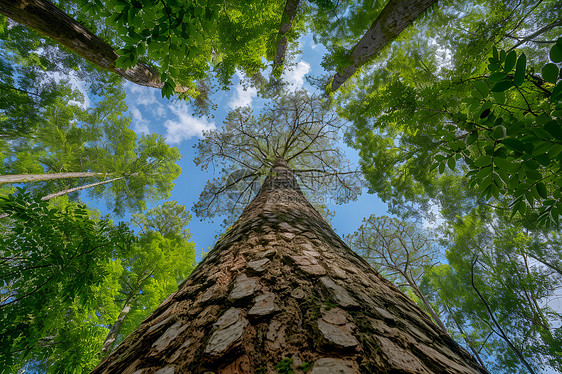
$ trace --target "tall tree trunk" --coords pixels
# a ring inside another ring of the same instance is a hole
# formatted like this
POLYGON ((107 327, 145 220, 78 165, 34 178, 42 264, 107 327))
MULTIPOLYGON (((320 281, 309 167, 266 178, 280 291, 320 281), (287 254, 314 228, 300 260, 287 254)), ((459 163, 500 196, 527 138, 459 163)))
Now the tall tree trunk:
POLYGON ((165 301, 96 368, 93 373, 147 374, 194 373, 279 373, 282 367, 292 367, 295 373, 303 373, 306 367, 309 374, 336 373, 486 373, 471 356, 431 321, 421 309, 393 285, 381 277, 362 259, 350 250, 306 199, 283 160, 277 160, 258 195, 237 221, 174 294, 165 301))
POLYGON ((381 13, 369 29, 360 40, 352 49, 350 55, 351 60, 349 65, 344 67, 342 71, 335 74, 332 83, 331 90, 335 91, 348 79, 354 74, 356 70, 381 51, 383 47, 389 43, 394 39, 421 14, 438 0, 419 0, 415 1, 407 0, 390 0, 381 13))
POLYGON ((81 56, 98 67, 113 72, 134 83, 144 86, 162 88, 163 84, 160 79, 159 73, 147 65, 140 63, 129 69, 116 68, 115 62, 119 56, 111 46, 47 0, 0 0, 0 13, 23 25, 28 27, 50 38, 81 56))
POLYGON ((276 44, 276 51, 274 59, 273 74, 277 79, 281 76, 285 59, 286 52, 287 46, 288 41, 286 35, 290 30, 300 2, 300 0, 287 0, 282 17, 276 44))
POLYGON ((65 172, 63 173, 53 173, 31 174, 0 175, 0 184, 11 183, 15 183, 34 182, 51 180, 58 179, 77 178, 96 177, 109 175, 105 173, 89 172, 65 172))

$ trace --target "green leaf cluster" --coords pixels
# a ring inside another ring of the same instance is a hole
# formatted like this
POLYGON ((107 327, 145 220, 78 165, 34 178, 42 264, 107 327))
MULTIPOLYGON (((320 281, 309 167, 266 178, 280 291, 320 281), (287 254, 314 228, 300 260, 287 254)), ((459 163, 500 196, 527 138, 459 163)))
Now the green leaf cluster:
POLYGON ((483 360, 490 371, 496 373, 528 373, 527 369, 515 350, 519 351, 524 360, 537 372, 547 365, 555 370, 561 370, 562 364, 560 353, 562 333, 557 321, 561 318, 553 303, 557 290, 562 285, 560 235, 556 232, 524 230, 524 222, 512 219, 507 210, 494 212, 488 207, 483 207, 449 225, 443 243, 446 249, 447 262, 431 269, 424 276, 422 287, 440 313, 447 326, 460 341, 483 360))
MULTIPOLYGON (((490 74, 487 80, 475 80, 471 98, 464 99, 466 110, 452 115, 458 126, 452 126, 437 134, 447 141, 441 149, 441 153, 435 156, 433 167, 442 172, 445 164, 454 169, 456 160, 463 159, 469 169, 467 175, 471 186, 476 187, 486 198, 506 196, 512 199, 512 212, 524 214, 531 210, 536 210, 538 224, 558 224, 561 211, 562 163, 562 81, 558 83, 558 68, 556 64, 556 79, 547 75, 544 80, 526 73, 526 56, 494 49, 488 67, 490 74)), ((561 37, 551 50, 562 44, 561 37)))
POLYGON ((105 220, 93 219, 84 205, 71 203, 53 207, 33 196, 20 188, 16 193, 0 199, 0 208, 3 214, 9 214, 9 223, 4 223, 0 237, 0 277, 2 281, 0 305, 0 367, 17 367, 30 359, 51 368, 52 372, 92 367, 91 344, 103 337, 104 327, 94 324, 84 327, 84 319, 97 321, 94 311, 99 300, 97 293, 111 274, 109 265, 112 258, 126 256, 130 250, 133 239, 131 232, 122 225, 116 226, 105 220), (54 363, 52 358, 65 351, 66 362, 54 363), (76 339, 85 344, 77 344, 76 339))
POLYGON ((55 205, 49 205, 20 188, 17 193, 0 199, 1 213, 10 215, 3 219, 0 246, 0 278, 2 282, 0 305, 1 337, 0 365, 13 371, 25 367, 48 373, 68 372, 85 373, 90 371, 103 356, 132 331, 167 297, 177 289, 178 284, 186 279, 195 265, 195 244, 189 241, 190 234, 186 227, 191 218, 185 207, 173 202, 167 202, 144 213, 135 215, 133 221, 141 230, 135 236, 124 224, 114 225, 108 218, 99 219, 83 205, 61 200, 55 205))

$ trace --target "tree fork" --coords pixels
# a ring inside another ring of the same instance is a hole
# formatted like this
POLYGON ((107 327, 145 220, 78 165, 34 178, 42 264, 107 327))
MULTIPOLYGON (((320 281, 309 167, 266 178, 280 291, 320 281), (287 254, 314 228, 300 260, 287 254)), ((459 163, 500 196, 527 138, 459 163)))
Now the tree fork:
MULTIPOLYGON (((28 27, 66 47, 100 68, 111 71, 136 84, 161 89, 163 85, 158 72, 149 66, 138 62, 133 68, 129 69, 116 68, 115 62, 119 56, 111 46, 50 2, 46 0, 0 0, 0 13, 19 23, 28 27)), ((178 92, 184 92, 180 88, 178 92)))
POLYGON ((305 367, 309 374, 336 373, 487 373, 471 356, 431 321, 430 317, 393 285, 381 277, 360 257, 350 250, 306 199, 285 162, 278 158, 256 197, 237 221, 174 294, 165 301, 110 355, 104 359, 92 373, 148 374, 197 373, 277 373, 276 366, 282 361, 297 373, 304 373, 305 367))

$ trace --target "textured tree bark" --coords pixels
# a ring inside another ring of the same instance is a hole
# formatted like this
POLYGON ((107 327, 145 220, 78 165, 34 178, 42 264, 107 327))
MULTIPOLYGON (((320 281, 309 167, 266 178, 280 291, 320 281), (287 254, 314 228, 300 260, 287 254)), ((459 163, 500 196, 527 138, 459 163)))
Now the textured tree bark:
POLYGON ((285 162, 278 160, 254 201, 246 208, 243 214, 176 292, 165 301, 109 356, 102 361, 93 373, 145 374, 198 373, 277 373, 280 366, 291 367, 297 373, 321 374, 340 373, 487 373, 472 357, 431 321, 419 307, 389 282, 382 278, 361 258, 350 250, 305 198, 285 162))
POLYGON ((394 39, 422 13, 438 0, 419 0, 415 1, 407 0, 390 0, 381 13, 369 29, 355 46, 351 49, 351 64, 342 69, 341 73, 336 73, 333 79, 331 89, 335 91, 348 79, 354 74, 357 69, 370 59, 381 51, 383 47, 389 43, 394 39))
POLYGON ((162 88, 163 84, 157 71, 146 65, 139 63, 130 69, 115 68, 115 61, 119 57, 112 47, 69 16, 47 0, 0 0, 0 13, 23 25, 28 27, 50 38, 86 59, 92 63, 102 68, 113 72, 134 83, 145 86, 157 88, 162 88))
POLYGON ((276 50, 273 69, 274 75, 278 78, 280 77, 283 69, 288 41, 286 35, 290 30, 300 2, 300 0, 287 0, 282 17, 281 23, 277 39, 276 50))

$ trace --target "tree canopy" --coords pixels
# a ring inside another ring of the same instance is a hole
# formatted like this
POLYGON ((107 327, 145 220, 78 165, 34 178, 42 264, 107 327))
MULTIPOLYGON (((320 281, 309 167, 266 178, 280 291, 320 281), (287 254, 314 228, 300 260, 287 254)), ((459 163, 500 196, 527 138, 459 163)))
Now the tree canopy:
POLYGON ((127 228, 125 222, 115 226, 108 218, 100 219, 83 205, 61 200, 52 204, 33 198, 22 189, 0 201, 1 212, 9 214, 8 223, 4 222, 0 245, 0 278, 3 282, 0 303, 0 319, 2 323, 0 362, 3 368, 17 369, 23 367, 49 373, 66 372, 88 372, 145 318, 185 280, 194 266, 195 250, 187 226, 191 218, 185 207, 173 202, 167 202, 144 213, 135 215, 133 222, 142 229, 136 235, 127 228))
POLYGON ((332 198, 335 202, 340 203, 355 199, 360 192, 360 182, 357 171, 350 168, 343 152, 337 145, 343 125, 335 113, 328 108, 319 98, 309 95, 304 91, 297 91, 293 93, 287 92, 269 105, 256 117, 249 107, 238 108, 230 112, 222 127, 205 133, 203 138, 197 145, 198 156, 194 161, 204 169, 211 167, 217 168, 221 171, 218 177, 208 182, 193 210, 201 217, 212 217, 218 214, 228 214, 228 219, 235 218, 253 198, 262 182, 277 158, 283 159, 297 176, 302 186, 314 195, 332 198))
POLYGON ((560 312, 549 303, 561 290, 560 215, 562 211, 562 49, 560 5, 557 0, 463 1, 240 0, 223 1, 67 0, 0 1, 0 51, 0 306, 0 364, 57 371, 86 371, 111 350, 191 271, 195 254, 186 226, 191 217, 184 207, 173 202, 154 203, 169 196, 179 172, 180 153, 157 134, 139 136, 130 129, 132 120, 126 105, 122 79, 162 90, 163 96, 192 100, 202 113, 211 111, 215 86, 228 89, 235 73, 271 102, 257 114, 247 107, 231 110, 222 126, 206 133, 196 146, 196 165, 216 172, 193 207, 201 219, 225 214, 230 224, 254 196, 272 165, 282 159, 292 169, 304 191, 323 210, 328 200, 343 204, 362 192, 361 172, 369 190, 386 202, 393 217, 372 216, 348 239, 357 252, 405 291, 484 365, 497 372, 536 372, 544 365, 562 372, 560 312), (328 49, 322 63, 329 75, 314 78, 322 87, 322 93, 288 92, 282 75, 305 33, 328 49), (112 214, 136 213, 129 222, 135 234, 108 218, 100 219, 79 200, 84 191, 105 201, 112 214), (340 136, 359 153, 361 171, 351 168, 342 148, 340 136), (88 81, 89 107, 70 81, 88 81), (434 232, 431 241, 420 225, 430 226, 434 232))

